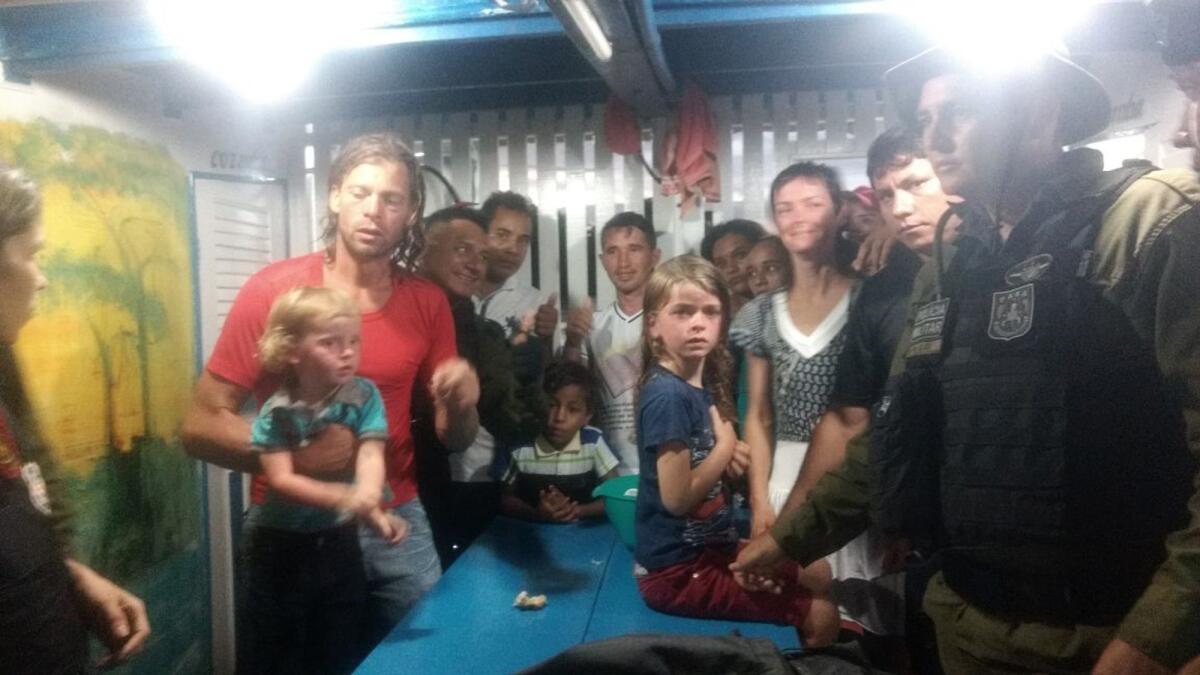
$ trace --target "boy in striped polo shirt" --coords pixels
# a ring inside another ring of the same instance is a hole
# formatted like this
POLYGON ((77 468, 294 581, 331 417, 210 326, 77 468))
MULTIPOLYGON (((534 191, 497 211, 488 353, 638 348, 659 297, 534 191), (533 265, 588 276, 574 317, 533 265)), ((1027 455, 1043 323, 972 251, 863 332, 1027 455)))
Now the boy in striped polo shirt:
POLYGON ((504 484, 503 509, 507 515, 526 519, 555 522, 572 522, 582 518, 595 518, 603 515, 603 500, 592 498, 591 492, 598 483, 616 475, 618 460, 607 445, 599 428, 588 426, 595 407, 595 380, 588 367, 564 360, 546 368, 543 383, 548 405, 545 426, 533 444, 522 446, 513 451, 509 466, 502 479, 504 484))

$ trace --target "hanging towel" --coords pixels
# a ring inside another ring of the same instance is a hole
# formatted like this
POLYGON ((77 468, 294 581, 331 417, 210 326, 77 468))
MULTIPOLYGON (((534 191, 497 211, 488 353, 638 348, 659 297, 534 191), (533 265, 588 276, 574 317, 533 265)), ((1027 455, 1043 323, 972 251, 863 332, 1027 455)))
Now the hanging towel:
POLYGON ((708 201, 720 201, 720 183, 717 156, 717 135, 715 122, 705 93, 693 84, 689 84, 685 90, 679 106, 676 124, 664 141, 663 164, 664 179, 662 189, 664 195, 681 194, 680 210, 685 215, 697 202, 700 194, 708 201))

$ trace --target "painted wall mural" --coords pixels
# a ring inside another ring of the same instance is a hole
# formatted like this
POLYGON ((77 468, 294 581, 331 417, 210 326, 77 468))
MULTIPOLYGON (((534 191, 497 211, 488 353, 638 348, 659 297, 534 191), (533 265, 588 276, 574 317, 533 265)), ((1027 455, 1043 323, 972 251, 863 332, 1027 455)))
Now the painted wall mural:
POLYGON ((146 652, 126 670, 140 673, 205 672, 209 670, 208 582, 199 466, 183 453, 178 434, 194 381, 195 354, 194 301, 186 171, 161 146, 89 126, 60 127, 44 119, 30 122, 0 121, 0 159, 25 170, 42 188, 47 245, 41 261, 50 286, 40 295, 37 314, 20 336, 16 351, 41 428, 66 477, 75 510, 78 554, 91 565, 138 593, 147 602, 154 632, 146 652))

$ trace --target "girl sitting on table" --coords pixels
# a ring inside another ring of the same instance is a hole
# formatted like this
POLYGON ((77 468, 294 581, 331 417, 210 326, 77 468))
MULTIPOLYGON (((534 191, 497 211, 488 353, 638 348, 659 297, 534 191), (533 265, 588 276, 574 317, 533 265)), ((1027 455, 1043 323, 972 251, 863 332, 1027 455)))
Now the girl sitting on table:
POLYGON ((600 430, 589 425, 595 405, 595 379, 588 367, 573 362, 563 361, 550 365, 544 374, 543 387, 548 400, 547 413, 543 431, 532 444, 517 448, 512 454, 509 466, 502 479, 505 488, 502 498, 503 511, 510 516, 531 520, 563 523, 603 516, 603 499, 592 499, 592 491, 599 482, 615 476, 618 460, 607 445, 600 430))
POLYGON ((807 647, 832 643, 839 629, 837 609, 827 596, 831 573, 823 560, 805 569, 791 564, 774 583, 747 583, 757 591, 744 588, 729 569, 737 554, 737 540, 729 503, 729 489, 724 479, 736 451, 748 452, 735 436, 730 388, 730 357, 725 347, 729 320, 729 293, 714 267, 699 257, 682 255, 656 268, 646 288, 642 375, 637 422, 641 471, 637 503, 635 560, 646 570, 637 583, 647 606, 669 614, 734 620, 763 621, 794 625, 807 647))

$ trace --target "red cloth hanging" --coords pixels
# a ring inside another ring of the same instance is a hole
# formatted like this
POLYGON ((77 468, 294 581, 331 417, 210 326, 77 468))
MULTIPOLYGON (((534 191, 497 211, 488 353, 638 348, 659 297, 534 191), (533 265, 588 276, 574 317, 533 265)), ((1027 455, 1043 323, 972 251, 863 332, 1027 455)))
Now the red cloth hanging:
POLYGON ((680 210, 685 215, 697 201, 697 196, 702 195, 706 201, 720 201, 720 183, 717 156, 717 134, 715 121, 706 96, 696 85, 690 84, 685 90, 679 106, 676 124, 663 143, 663 195, 681 194, 680 210))
POLYGON ((620 155, 635 155, 640 153, 640 131, 634 111, 622 100, 614 94, 608 98, 604 113, 604 132, 606 143, 611 151, 620 155))

